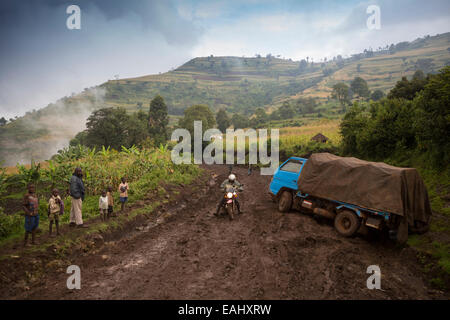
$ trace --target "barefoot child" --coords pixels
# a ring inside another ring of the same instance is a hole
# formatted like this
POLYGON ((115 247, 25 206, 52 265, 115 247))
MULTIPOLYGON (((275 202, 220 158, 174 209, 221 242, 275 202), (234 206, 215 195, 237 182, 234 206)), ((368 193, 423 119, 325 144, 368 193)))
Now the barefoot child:
POLYGON ((125 177, 122 177, 121 181, 123 182, 119 185, 121 207, 121 211, 123 211, 128 198, 128 193, 129 187, 125 177))
POLYGON ((52 229, 53 223, 55 223, 56 231, 56 236, 60 235, 59 230, 59 217, 64 211, 64 204, 61 198, 60 198, 58 189, 53 189, 51 198, 49 200, 48 214, 49 222, 49 236, 52 236, 52 229))
POLYGON ((99 204, 100 216, 102 221, 105 221, 107 217, 108 207, 108 200, 107 196, 106 191, 103 191, 101 196, 99 199, 99 204))
POLYGON ((112 192, 112 187, 110 186, 109 185, 107 194, 108 202, 108 219, 111 216, 116 216, 114 215, 113 214, 114 200, 112 192))
POLYGON ((35 192, 35 186, 31 183, 28 187, 28 193, 24 195, 23 204, 23 209, 25 213, 25 231, 24 246, 26 246, 28 241, 29 235, 31 232, 32 244, 36 244, 35 239, 36 231, 38 227, 39 223, 39 211, 38 213, 39 205, 38 198, 35 192))

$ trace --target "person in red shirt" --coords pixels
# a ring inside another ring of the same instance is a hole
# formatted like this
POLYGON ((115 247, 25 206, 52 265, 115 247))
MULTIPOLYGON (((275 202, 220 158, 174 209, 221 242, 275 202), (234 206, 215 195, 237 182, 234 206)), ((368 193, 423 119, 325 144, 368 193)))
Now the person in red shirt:
POLYGON ((125 177, 122 177, 121 181, 122 181, 120 185, 119 186, 119 190, 120 196, 119 194, 119 199, 121 203, 121 211, 123 211, 126 203, 128 199, 128 193, 129 187, 125 177))

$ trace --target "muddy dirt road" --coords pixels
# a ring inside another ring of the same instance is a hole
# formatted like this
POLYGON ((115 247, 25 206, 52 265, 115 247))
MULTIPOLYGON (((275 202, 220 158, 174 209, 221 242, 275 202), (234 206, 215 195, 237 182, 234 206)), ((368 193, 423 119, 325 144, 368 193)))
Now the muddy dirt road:
POLYGON ((238 180, 245 184, 245 191, 239 195, 245 213, 231 222, 225 216, 219 218, 212 216, 221 193, 218 187, 229 171, 226 166, 207 166, 211 178, 203 194, 189 196, 185 201, 186 208, 180 211, 169 220, 154 227, 132 232, 124 238, 104 246, 100 252, 70 261, 81 267, 82 289, 69 291, 66 287, 67 273, 49 275, 43 285, 11 298, 42 299, 421 299, 440 298, 427 287, 412 249, 397 249, 393 245, 358 237, 349 239, 339 236, 330 224, 320 223, 310 216, 296 212, 280 214, 268 195, 267 190, 271 177, 260 175, 258 170, 248 177, 246 168, 235 168, 238 180), (368 265, 379 265, 382 275, 381 290, 369 290, 366 286, 368 265))

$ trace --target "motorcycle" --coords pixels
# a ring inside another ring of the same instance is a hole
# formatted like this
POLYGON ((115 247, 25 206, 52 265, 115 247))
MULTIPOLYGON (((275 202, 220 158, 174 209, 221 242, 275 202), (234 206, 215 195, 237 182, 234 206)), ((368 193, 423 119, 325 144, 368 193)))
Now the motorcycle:
POLYGON ((237 209, 236 201, 238 196, 237 191, 242 191, 242 189, 237 189, 233 187, 228 187, 224 196, 226 200, 224 205, 223 206, 223 207, 228 215, 230 220, 233 220, 237 209))

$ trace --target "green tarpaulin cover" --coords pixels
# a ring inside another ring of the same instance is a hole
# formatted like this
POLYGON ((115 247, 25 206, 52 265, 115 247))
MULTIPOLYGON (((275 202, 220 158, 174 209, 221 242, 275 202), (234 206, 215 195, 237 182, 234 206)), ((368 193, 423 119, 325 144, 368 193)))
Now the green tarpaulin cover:
POLYGON ((414 226, 415 220, 426 224, 430 222, 431 210, 427 190, 417 170, 413 168, 401 168, 388 165, 384 163, 370 162, 351 157, 341 157, 326 153, 317 153, 311 155, 303 168, 298 182, 299 190, 316 197, 339 201, 375 210, 388 212, 405 217, 409 226, 414 226))

